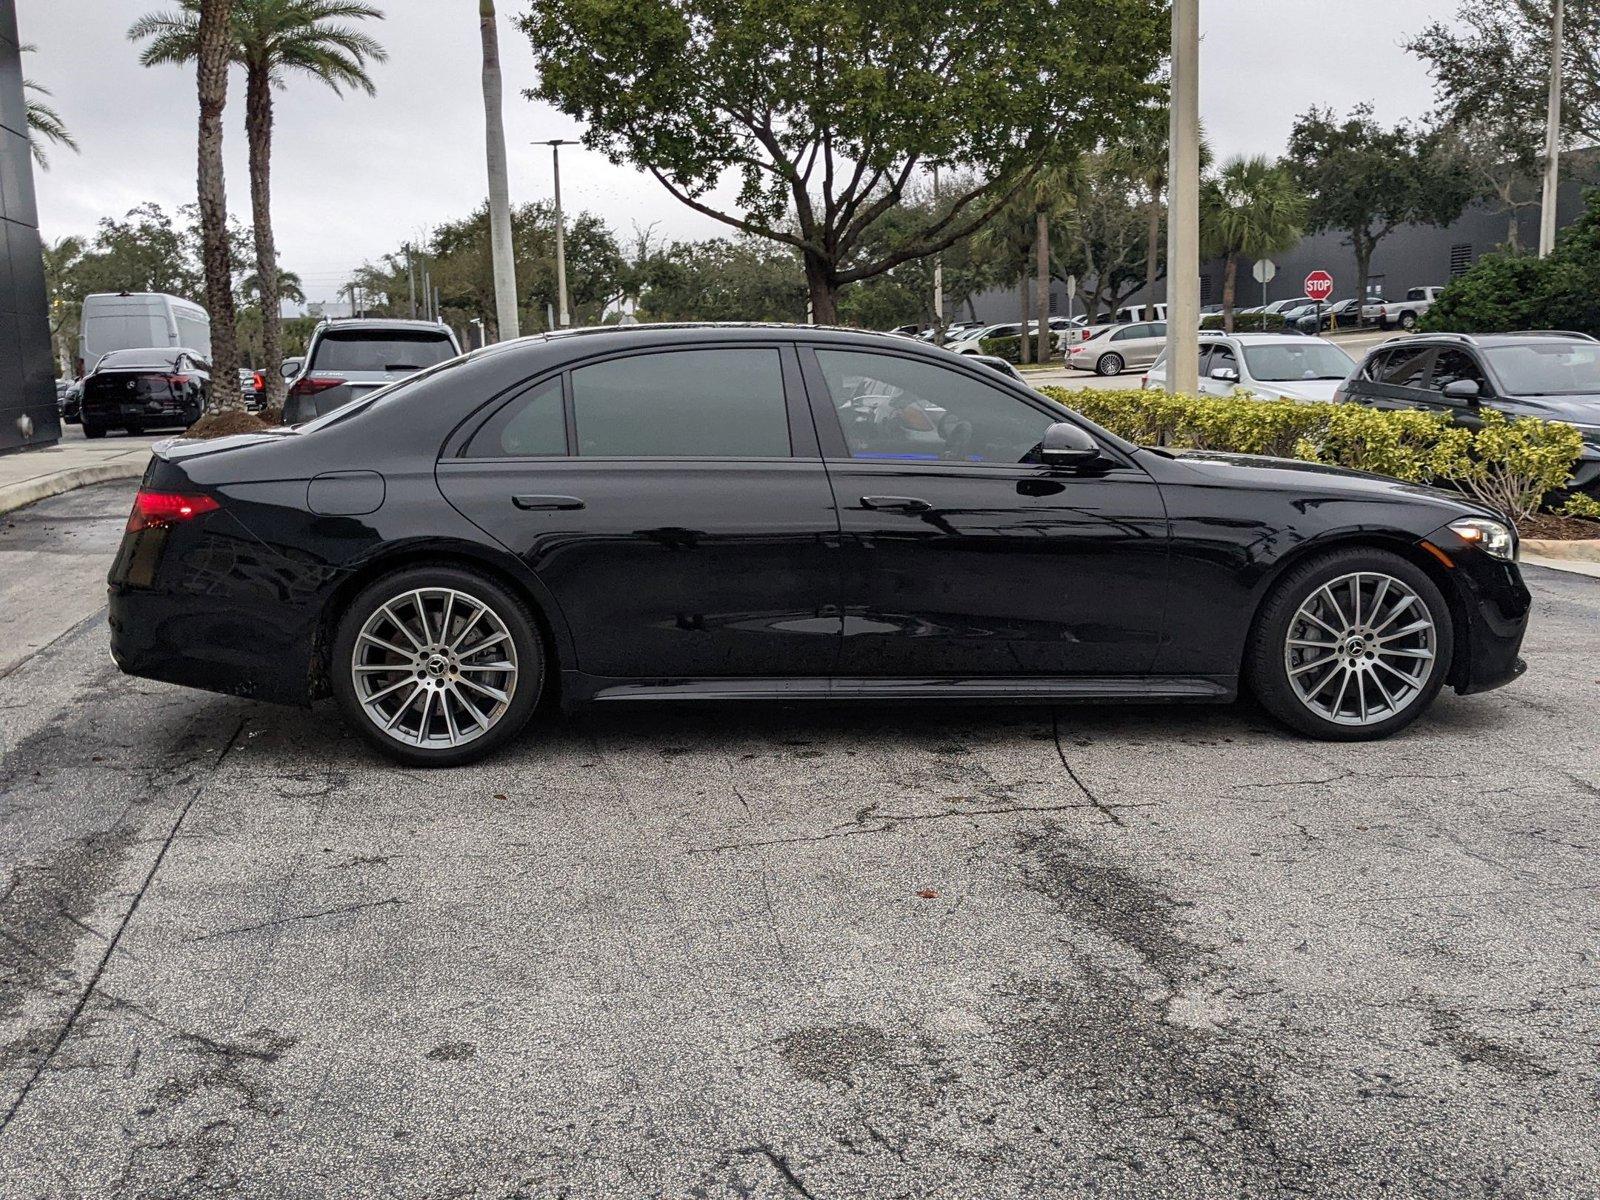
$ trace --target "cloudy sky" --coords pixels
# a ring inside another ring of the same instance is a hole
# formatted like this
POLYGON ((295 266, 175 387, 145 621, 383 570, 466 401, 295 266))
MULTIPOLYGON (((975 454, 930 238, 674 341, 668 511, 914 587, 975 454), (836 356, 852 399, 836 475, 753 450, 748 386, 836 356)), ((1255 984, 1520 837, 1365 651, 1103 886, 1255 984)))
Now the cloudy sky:
MULTIPOLYGON (((391 55, 374 73, 379 94, 340 97, 307 81, 295 81, 279 96, 274 181, 278 242, 285 266, 301 275, 311 299, 333 298, 354 266, 473 208, 485 193, 476 4, 469 0, 375 0, 388 16, 375 30, 391 55)), ((194 198, 194 87, 192 75, 177 68, 143 70, 124 34, 131 21, 163 0, 17 0, 22 39, 39 47, 27 60, 28 76, 50 87, 83 152, 52 151, 52 169, 36 176, 45 237, 92 232, 97 220, 150 199, 172 208, 194 198)), ((1407 35, 1456 6, 1449 0, 1202 0, 1202 117, 1217 153, 1281 152, 1294 116, 1313 103, 1343 108, 1370 99, 1384 121, 1419 116, 1429 104, 1429 81, 1421 66, 1398 47, 1407 35)), ((563 199, 569 210, 593 209, 623 234, 639 223, 672 237, 707 237, 723 227, 679 205, 652 180, 575 146, 563 149, 563 199)), ((530 141, 579 133, 567 118, 519 95, 533 81, 530 47, 509 21, 523 0, 501 0, 501 42, 507 81, 506 119, 513 201, 548 197, 551 185, 549 150, 530 141)), ((231 207, 249 219, 242 121, 242 79, 228 112, 228 176, 231 207)))

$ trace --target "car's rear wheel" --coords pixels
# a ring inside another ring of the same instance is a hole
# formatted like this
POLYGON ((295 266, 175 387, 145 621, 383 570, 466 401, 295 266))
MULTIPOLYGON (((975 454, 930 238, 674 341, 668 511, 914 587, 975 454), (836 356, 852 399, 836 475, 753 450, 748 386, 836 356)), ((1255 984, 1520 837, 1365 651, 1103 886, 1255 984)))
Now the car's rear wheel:
POLYGON ((1449 675, 1454 637, 1452 616, 1442 593, 1423 569, 1395 554, 1374 548, 1332 552, 1293 569, 1275 588, 1259 612, 1246 659, 1247 682, 1271 715, 1304 734, 1330 740, 1370 740, 1390 735, 1414 721, 1431 703, 1449 675))
POLYGON ((105 437, 107 427, 97 424, 88 421, 82 421, 82 427, 85 438, 94 439, 105 437))
POLYGON ((1415 328, 1418 320, 1415 314, 1410 312, 1403 312, 1398 319, 1398 324, 1401 329, 1408 331, 1415 328))
POLYGON ((524 602, 495 581, 470 570, 441 564, 406 569, 373 582, 353 599, 339 620, 329 669, 333 691, 347 718, 371 744, 390 756, 409 765, 451 766, 471 761, 494 751, 519 733, 536 707, 545 678, 545 659, 538 630, 524 602))
POLYGON ((1118 375, 1124 370, 1125 364, 1123 359, 1119 354, 1109 353, 1100 357, 1096 365, 1097 374, 1107 377, 1118 375))

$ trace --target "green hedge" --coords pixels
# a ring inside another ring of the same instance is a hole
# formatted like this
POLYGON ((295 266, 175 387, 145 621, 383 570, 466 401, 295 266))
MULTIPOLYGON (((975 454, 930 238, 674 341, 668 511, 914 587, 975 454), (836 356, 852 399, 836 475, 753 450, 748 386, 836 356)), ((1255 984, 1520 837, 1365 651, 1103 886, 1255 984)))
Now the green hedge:
MULTIPOLYGON (((1277 313, 1236 313, 1234 320, 1234 332, 1283 331, 1285 323, 1283 316, 1277 313)), ((1211 314, 1202 318, 1200 327, 1204 330, 1220 330, 1224 328, 1224 314, 1211 314)))
POLYGON ((1000 357, 1013 364, 1021 364, 1020 347, 1020 336, 1012 336, 980 339, 979 348, 983 354, 1000 357))
POLYGON ((1517 521, 1534 513, 1543 497, 1566 484, 1583 445, 1578 429, 1563 423, 1507 419, 1492 410, 1482 410, 1483 426, 1475 431, 1452 423, 1448 414, 1413 411, 1390 411, 1343 404, 1313 404, 1251 398, 1171 395, 1156 390, 1078 391, 1050 388, 1045 393, 1112 432, 1139 444, 1277 456, 1350 468, 1414 482, 1446 482, 1468 492, 1517 521))

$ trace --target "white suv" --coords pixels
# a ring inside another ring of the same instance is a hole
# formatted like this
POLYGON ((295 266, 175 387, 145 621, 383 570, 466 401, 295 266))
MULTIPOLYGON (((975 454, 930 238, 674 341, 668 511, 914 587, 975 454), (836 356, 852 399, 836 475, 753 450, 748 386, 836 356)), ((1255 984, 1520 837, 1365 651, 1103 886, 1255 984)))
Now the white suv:
POLYGON ((329 412, 382 387, 462 353, 453 331, 443 323, 381 318, 323 320, 314 330, 304 357, 285 361, 283 371, 289 387, 284 409, 284 423, 299 424, 329 412))

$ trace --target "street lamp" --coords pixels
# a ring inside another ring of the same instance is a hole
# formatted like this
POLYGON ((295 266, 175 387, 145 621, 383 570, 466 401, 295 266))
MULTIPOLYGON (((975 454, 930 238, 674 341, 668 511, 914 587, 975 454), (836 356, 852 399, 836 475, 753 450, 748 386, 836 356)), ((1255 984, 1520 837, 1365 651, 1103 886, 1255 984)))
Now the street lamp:
POLYGON ((1552 43, 1547 108, 1546 157, 1540 220, 1539 257, 1548 256, 1554 248, 1556 232, 1556 206, 1559 181, 1560 133, 1562 104, 1563 0, 1555 0, 1551 29, 1552 43))
POLYGON ((1195 393, 1198 389, 1199 263, 1199 143, 1198 98, 1199 0, 1173 0, 1171 11, 1171 73, 1169 144, 1167 269, 1168 286, 1167 339, 1167 388, 1172 393, 1195 393))
POLYGON ((564 247, 564 228, 561 199, 559 165, 559 149, 562 145, 576 144, 575 140, 555 138, 533 143, 548 145, 552 148, 554 172, 554 198, 556 237, 556 254, 558 293, 558 327, 564 329, 571 325, 569 306, 564 247))

